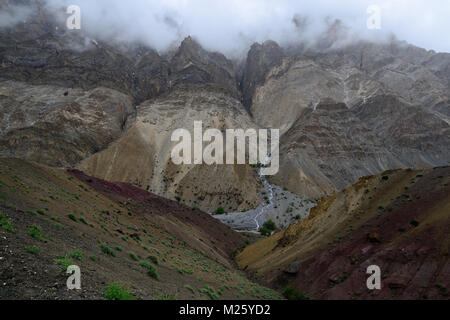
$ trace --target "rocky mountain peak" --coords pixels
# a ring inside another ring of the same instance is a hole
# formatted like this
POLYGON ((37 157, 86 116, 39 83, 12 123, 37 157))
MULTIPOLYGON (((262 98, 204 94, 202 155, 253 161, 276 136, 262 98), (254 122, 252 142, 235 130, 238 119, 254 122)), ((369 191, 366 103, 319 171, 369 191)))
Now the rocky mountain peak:
POLYGON ((249 109, 252 102, 252 97, 256 87, 264 82, 267 72, 275 66, 281 63, 284 55, 283 49, 274 41, 268 40, 262 44, 256 43, 252 45, 248 53, 245 69, 242 85, 242 88, 244 100, 244 105, 249 109))

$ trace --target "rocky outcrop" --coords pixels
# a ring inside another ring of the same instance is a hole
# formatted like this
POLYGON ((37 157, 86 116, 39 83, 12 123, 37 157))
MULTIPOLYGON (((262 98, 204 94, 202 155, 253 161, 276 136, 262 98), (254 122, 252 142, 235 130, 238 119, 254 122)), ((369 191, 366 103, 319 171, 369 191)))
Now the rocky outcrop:
POLYGON ((89 91, 45 85, 31 85, 26 83, 11 81, 2 81, 0 85, 0 155, 4 157, 15 157, 39 162, 58 167, 67 166, 72 166, 89 156, 103 149, 119 137, 129 124, 134 122, 135 110, 130 97, 111 89, 105 88, 97 88, 89 91))

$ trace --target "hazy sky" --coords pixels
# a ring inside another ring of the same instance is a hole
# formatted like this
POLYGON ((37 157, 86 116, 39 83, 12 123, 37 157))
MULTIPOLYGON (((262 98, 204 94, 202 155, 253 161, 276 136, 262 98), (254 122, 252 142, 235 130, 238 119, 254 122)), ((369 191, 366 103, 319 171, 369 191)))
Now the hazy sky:
POLYGON ((393 33, 400 39, 428 49, 450 52, 450 0, 265 0, 45 0, 50 4, 56 6, 75 4, 80 5, 82 12, 82 27, 102 39, 113 38, 121 40, 140 40, 162 51, 188 35, 192 35, 206 48, 223 52, 228 55, 236 55, 246 51, 251 43, 271 39, 283 44, 297 43, 301 41, 314 41, 327 27, 326 18, 339 19, 353 32, 353 37, 368 38, 381 41, 393 33), (368 30, 367 25, 368 14, 366 9, 371 5, 377 5, 381 10, 381 30, 368 30), (300 30, 293 21, 294 15, 304 28, 300 30))

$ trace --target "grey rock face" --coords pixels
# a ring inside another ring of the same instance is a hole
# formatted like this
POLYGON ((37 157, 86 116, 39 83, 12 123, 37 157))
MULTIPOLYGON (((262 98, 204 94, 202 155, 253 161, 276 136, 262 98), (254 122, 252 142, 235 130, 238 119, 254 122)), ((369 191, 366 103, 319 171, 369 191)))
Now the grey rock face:
POLYGON ((86 157, 103 149, 110 143, 119 137, 123 130, 127 129, 129 123, 134 121, 135 111, 130 97, 111 89, 99 88, 88 91, 51 86, 35 86, 19 82, 7 81, 0 83, 0 148, 0 156, 15 157, 36 161, 54 166, 72 166, 86 157))

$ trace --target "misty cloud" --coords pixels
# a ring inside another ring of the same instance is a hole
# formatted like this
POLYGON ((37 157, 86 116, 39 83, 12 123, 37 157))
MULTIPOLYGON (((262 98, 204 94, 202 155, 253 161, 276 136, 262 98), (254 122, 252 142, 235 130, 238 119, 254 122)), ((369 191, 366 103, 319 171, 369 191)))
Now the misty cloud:
POLYGON ((356 39, 365 39, 373 41, 385 41, 395 34, 397 38, 425 48, 440 51, 450 51, 449 17, 450 9, 450 2, 445 0, 381 0, 377 1, 365 0, 276 0, 120 0, 45 0, 49 6, 56 9, 73 4, 80 5, 82 12, 82 28, 98 40, 126 42, 139 41, 156 49, 161 52, 177 45, 186 36, 191 35, 207 49, 222 52, 230 57, 245 54, 251 44, 271 39, 283 45, 294 45, 299 43, 316 44, 330 29, 341 37, 336 45, 343 45, 356 39), (366 9, 371 5, 378 5, 381 9, 382 30, 368 30, 367 25, 368 14, 366 9), (338 33, 336 29, 336 18, 341 21, 338 33))
POLYGON ((31 9, 27 7, 23 6, 19 6, 11 5, 13 6, 9 6, 6 8, 1 8, 0 15, 0 28, 9 27, 11 27, 18 23, 25 21, 31 12, 31 9))

